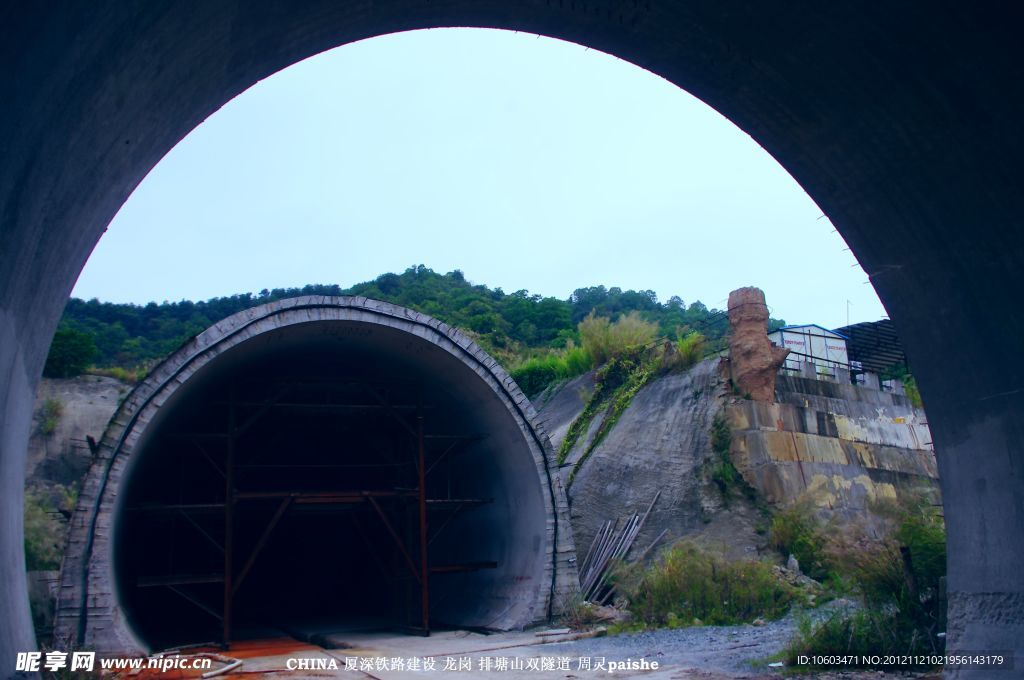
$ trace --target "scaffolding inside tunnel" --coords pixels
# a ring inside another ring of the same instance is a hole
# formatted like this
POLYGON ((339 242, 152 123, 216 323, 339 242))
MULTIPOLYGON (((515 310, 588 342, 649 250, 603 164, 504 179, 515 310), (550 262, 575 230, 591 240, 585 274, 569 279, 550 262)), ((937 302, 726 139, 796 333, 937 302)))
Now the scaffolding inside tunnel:
MULTIPOLYGON (((361 378, 316 380, 306 379, 233 386, 190 419, 198 429, 171 431, 162 438, 179 453, 174 458, 179 477, 162 500, 129 504, 129 514, 149 529, 160 526, 155 547, 170 539, 164 563, 156 565, 149 550, 132 551, 147 557, 131 565, 136 589, 163 588, 219 623, 220 643, 226 646, 234 639, 236 601, 264 552, 289 519, 313 515, 341 524, 347 523, 371 561, 401 597, 402 619, 397 627, 415 634, 429 635, 431 629, 430 584, 432 576, 497 568, 497 561, 485 558, 432 564, 429 547, 460 514, 493 502, 493 498, 453 496, 452 462, 467 451, 466 444, 484 439, 483 434, 431 431, 429 414, 438 407, 424 400, 420 384, 361 378), (266 441, 268 433, 279 441, 283 422, 291 423, 284 431, 309 427, 309 420, 320 421, 331 434, 342 435, 378 426, 383 418, 393 426, 373 451, 361 446, 339 458, 336 451, 291 450, 283 461, 266 441), (188 557, 173 543, 185 532, 188 557), (202 477, 221 481, 219 485, 196 482, 202 477), (196 569, 216 561, 221 569, 196 569), (218 599, 209 585, 221 588, 218 599)), ((162 473, 153 479, 169 480, 162 473)), ((282 628, 281 622, 264 622, 282 628)))

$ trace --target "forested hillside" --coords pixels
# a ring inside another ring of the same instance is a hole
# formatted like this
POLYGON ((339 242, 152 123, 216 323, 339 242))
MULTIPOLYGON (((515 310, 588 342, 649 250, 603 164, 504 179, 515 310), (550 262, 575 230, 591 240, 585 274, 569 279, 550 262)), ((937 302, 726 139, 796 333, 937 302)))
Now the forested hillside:
MULTIPOLYGON (((302 295, 359 295, 384 300, 424 312, 470 333, 489 352, 510 369, 533 357, 543 356, 579 340, 578 324, 590 313, 613 320, 632 312, 656 326, 658 336, 679 338, 687 331, 699 331, 712 345, 723 337, 728 326, 725 314, 696 301, 687 305, 677 295, 660 303, 653 291, 637 291, 599 286, 576 289, 566 300, 532 295, 525 289, 509 293, 468 282, 459 270, 442 275, 420 264, 400 274, 388 273, 346 289, 336 285, 309 285, 299 288, 265 290, 198 302, 184 301, 132 305, 70 298, 47 366, 48 375, 72 375, 91 365, 101 369, 145 370, 199 332, 226 316, 270 301, 302 295)), ((773 319, 774 327, 784 323, 773 319)))

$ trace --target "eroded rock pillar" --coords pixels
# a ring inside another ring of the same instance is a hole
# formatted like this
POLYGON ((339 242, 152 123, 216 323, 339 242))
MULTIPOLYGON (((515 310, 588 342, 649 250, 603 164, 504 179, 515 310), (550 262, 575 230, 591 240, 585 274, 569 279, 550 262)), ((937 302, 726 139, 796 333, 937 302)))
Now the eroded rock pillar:
POLYGON ((744 287, 731 292, 728 299, 728 315, 731 328, 729 369, 733 384, 740 393, 758 401, 774 401, 775 381, 778 371, 790 350, 772 345, 767 336, 769 315, 763 291, 755 287, 744 287))

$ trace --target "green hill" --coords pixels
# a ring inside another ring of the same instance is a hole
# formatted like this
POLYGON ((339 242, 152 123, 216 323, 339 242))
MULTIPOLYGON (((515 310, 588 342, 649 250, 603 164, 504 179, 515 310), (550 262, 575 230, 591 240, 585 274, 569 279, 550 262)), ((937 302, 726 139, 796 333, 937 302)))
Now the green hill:
MULTIPOLYGON (((459 270, 442 275, 420 264, 399 274, 389 273, 345 289, 337 285, 317 284, 213 298, 205 301, 153 302, 145 305, 121 304, 71 298, 67 304, 47 367, 47 375, 72 375, 91 363, 97 369, 146 370, 193 336, 226 316, 267 302, 302 295, 359 295, 384 300, 429 314, 469 333, 479 344, 509 368, 565 348, 569 342, 579 343, 578 323, 591 313, 614 320, 631 312, 656 325, 659 335, 676 338, 682 329, 700 331, 712 346, 723 338, 728 326, 725 314, 697 301, 687 305, 677 295, 661 303, 653 291, 638 291, 598 286, 577 289, 566 299, 532 295, 525 289, 510 293, 469 282, 459 270), (78 361, 68 359, 68 354, 77 355, 78 361)), ((784 322, 772 320, 774 327, 784 322)))

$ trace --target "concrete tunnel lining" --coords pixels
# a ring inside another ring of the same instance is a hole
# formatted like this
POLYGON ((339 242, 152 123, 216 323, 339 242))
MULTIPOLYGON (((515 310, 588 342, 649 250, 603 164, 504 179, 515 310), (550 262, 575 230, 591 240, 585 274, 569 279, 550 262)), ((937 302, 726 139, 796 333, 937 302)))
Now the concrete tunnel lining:
MULTIPOLYGON (((147 535, 160 537, 167 527, 140 510, 146 502, 159 501, 169 469, 189 464, 169 438, 181 427, 208 425, 228 386, 250 393, 263 381, 306 379, 312 373, 324 378, 344 376, 387 382, 402 397, 413 398, 410 384, 426 385, 424 428, 461 428, 484 436, 467 444, 448 486, 492 500, 453 518, 429 549, 432 564, 474 560, 498 562, 494 568, 430 577, 431 615, 436 623, 502 629, 518 628, 548 619, 561 597, 578 585, 566 499, 554 470, 550 443, 528 400, 497 363, 461 332, 420 313, 365 298, 316 298, 283 300, 242 312, 219 322, 175 352, 126 398, 107 430, 83 488, 71 528, 56 615, 56 636, 101 651, 137 651, 187 641, 170 616, 162 629, 151 609, 175 601, 138 586, 141 568, 156 566, 159 538, 146 545, 147 535)), ((268 625, 316 622, 341 626, 361 624, 333 604, 331 611, 259 611, 251 594, 240 618, 243 630, 268 625)), ((260 555, 266 574, 253 565, 248 584, 253 590, 285 588, 280 575, 291 573, 283 547, 274 553, 269 539, 260 555)), ((186 501, 217 500, 208 484, 177 489, 186 501)), ((342 577, 364 578, 368 570, 344 569, 343 553, 333 542, 327 555, 342 567, 342 577)), ((360 438, 369 430, 378 431, 381 421, 363 416, 347 421, 360 438)), ((337 528, 345 543, 356 538, 332 518, 308 519, 321 530, 337 528)), ((213 586, 194 586, 190 595, 210 606, 213 586)), ((211 618, 195 607, 196 629, 209 631, 211 618)), ((273 486, 282 473, 272 473, 253 483, 273 486)), ((251 516, 249 524, 266 522, 266 506, 251 516)), ((394 605, 387 626, 404 624, 394 605)), ((324 431, 319 441, 337 441, 338 433, 324 431)), ((315 422, 342 422, 337 419, 302 420, 301 429, 315 422)), ((296 557, 312 564, 314 550, 296 557)), ((194 533, 185 546, 203 542, 194 533)), ((197 557, 189 566, 211 566, 197 557)), ((298 592, 310 599, 316 586, 298 592)), ((442 490, 428 482, 428 495, 442 490)), ((216 537, 216 523, 204 527, 216 537)), ((305 576, 291 584, 310 583, 305 576)), ((344 588, 332 592, 344 598, 344 588)))
MULTIPOLYGON (((5 501, 0 530, 0 600, 7 624, 0 635, 0 660, 11 670, 18 652, 36 648, 28 602, 21 521, 26 447, 32 419, 32 400, 60 313, 89 253, 133 189, 174 145, 236 94, 290 64, 341 44, 403 30, 458 26, 501 28, 547 35, 607 52, 665 78, 715 108, 774 156, 821 208, 850 246, 896 325, 928 407, 941 475, 949 539, 949 650, 1024 650, 1024 508, 1022 504, 1024 365, 1018 357, 1024 317, 1016 313, 1024 256, 1020 229, 1024 192, 1020 192, 1024 90, 1016 86, 1022 61, 1017 4, 891 4, 872 12, 857 4, 781 5, 704 3, 515 3, 498 0, 381 0, 372 4, 315 0, 282 8, 281 2, 212 0, 202 4, 112 3, 54 8, 40 3, 11 4, 3 26, 5 91, 12 106, 0 107, 2 238, 0 279, 0 483, 5 501)), ((985 677, 966 669, 956 675, 985 677)))

